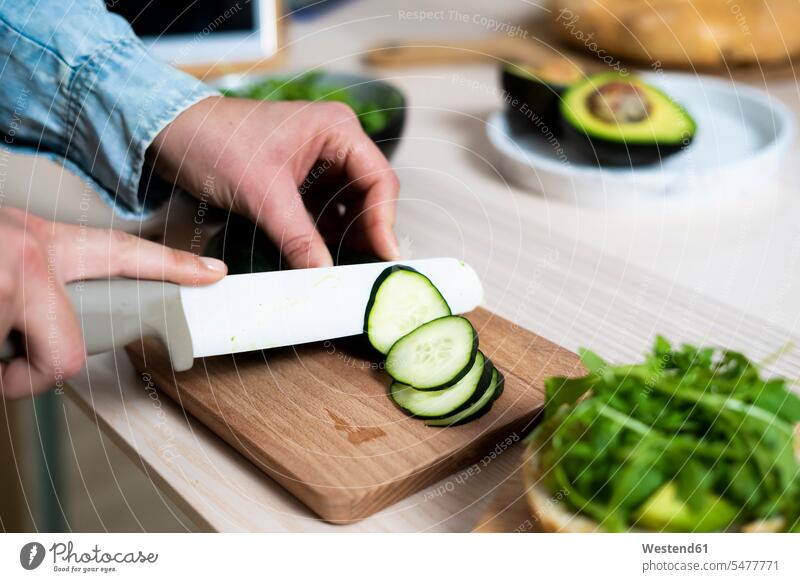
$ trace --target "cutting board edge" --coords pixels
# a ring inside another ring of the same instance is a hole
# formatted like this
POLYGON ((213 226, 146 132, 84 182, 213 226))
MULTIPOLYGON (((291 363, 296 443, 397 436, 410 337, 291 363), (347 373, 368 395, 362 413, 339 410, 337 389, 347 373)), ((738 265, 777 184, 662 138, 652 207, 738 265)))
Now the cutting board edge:
POLYGON ((237 453, 243 456, 260 470, 299 500, 324 521, 337 525, 345 525, 360 521, 478 461, 488 445, 514 433, 520 434, 521 439, 529 430, 542 407, 534 408, 507 424, 500 424, 494 429, 484 433, 455 450, 449 456, 418 467, 413 471, 391 482, 392 487, 367 485, 360 488, 339 489, 334 485, 300 485, 304 482, 300 476, 290 474, 283 466, 279 472, 272 467, 282 463, 268 455, 260 455, 253 452, 259 450, 253 443, 246 442, 247 446, 243 451, 241 446, 247 439, 232 432, 229 427, 204 411, 201 404, 194 399, 191 394, 180 390, 173 379, 165 378, 162 373, 145 365, 141 344, 137 342, 125 347, 137 371, 150 374, 159 390, 220 438, 237 453), (329 490, 336 490, 339 494, 331 495, 329 490), (474 449, 465 455, 464 450, 474 449))
MULTIPOLYGON (((161 391, 269 477, 284 488, 323 520, 335 524, 345 524, 359 521, 388 506, 443 479, 480 459, 493 442, 532 426, 544 400, 544 389, 539 380, 517 375, 515 367, 508 370, 507 377, 516 379, 521 386, 537 387, 540 394, 515 414, 512 408, 500 409, 499 414, 493 411, 486 417, 497 424, 496 431, 465 433, 468 439, 432 458, 407 466, 405 470, 380 483, 341 486, 337 483, 313 483, 307 472, 292 468, 293 457, 280 456, 284 451, 270 450, 253 441, 247 432, 229 425, 213 403, 198 397, 189 389, 178 392, 182 377, 174 373, 162 346, 157 342, 138 341, 125 347, 137 371, 150 374, 161 391)), ((500 326, 508 326, 500 343, 493 344, 498 350, 506 340, 520 333, 533 336, 524 340, 523 355, 535 346, 533 353, 547 354, 547 368, 554 359, 563 362, 551 373, 571 375, 581 367, 578 355, 483 308, 478 308, 471 314, 484 320, 481 331, 491 322, 500 326)), ((326 473, 317 473, 312 481, 324 481, 326 473)), ((466 426, 479 427, 483 419, 466 426)), ((524 360, 514 359, 515 366, 524 360)), ((459 427, 445 431, 465 429, 459 427)))
POLYGON ((513 434, 518 434, 522 440, 532 429, 534 421, 542 408, 538 407, 507 424, 500 424, 494 429, 482 434, 480 438, 474 439, 455 451, 449 456, 418 468, 414 471, 394 481, 395 487, 389 488, 374 489, 363 495, 352 497, 357 501, 350 506, 349 518, 339 518, 337 508, 326 509, 310 507, 327 522, 337 524, 353 523, 362 520, 391 505, 432 485, 466 467, 472 466, 484 456, 488 446, 501 441, 513 434), (465 455, 464 451, 470 448, 475 449, 465 455))

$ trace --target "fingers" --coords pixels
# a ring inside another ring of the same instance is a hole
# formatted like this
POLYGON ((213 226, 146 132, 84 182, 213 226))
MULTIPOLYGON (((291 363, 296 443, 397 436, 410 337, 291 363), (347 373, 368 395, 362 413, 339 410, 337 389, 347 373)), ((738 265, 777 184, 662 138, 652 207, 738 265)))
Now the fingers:
POLYGON ((325 267, 333 265, 333 261, 322 237, 316 228, 306 209, 302 198, 290 176, 286 175, 276 179, 264 197, 251 195, 247 198, 262 200, 262 206, 249 212, 278 248, 290 268, 325 267))
POLYGON ((82 335, 72 306, 60 281, 50 274, 44 251, 36 245, 26 243, 18 265, 17 292, 4 307, 6 315, 13 314, 10 327, 5 316, 3 323, 4 338, 12 328, 22 331, 25 355, 3 364, 0 370, 0 384, 4 398, 17 398, 35 395, 44 391, 54 384, 58 386, 67 378, 78 373, 84 364, 85 356, 82 335))
POLYGON ((359 229, 375 254, 386 260, 394 260, 399 258, 399 246, 393 229, 396 213, 396 206, 399 193, 399 180, 386 159, 375 144, 361 131, 362 135, 357 146, 351 149, 345 161, 345 172, 349 179, 354 181, 353 185, 364 192, 357 219, 359 229))
POLYGON ((203 285, 213 283, 226 275, 228 269, 223 262, 217 259, 197 256, 188 252, 181 251, 116 230, 106 229, 83 228, 56 222, 51 240, 54 250, 58 255, 59 274, 65 282, 81 279, 94 279, 110 277, 124 277, 155 280, 162 280, 184 285, 203 285))
POLYGON ((2 375, 3 395, 7 398, 29 397, 45 391, 52 385, 59 386, 65 379, 75 375, 80 371, 85 360, 82 335, 71 304, 62 288, 59 284, 49 295, 51 315, 49 319, 42 315, 44 311, 36 292, 30 294, 31 298, 36 300, 35 304, 26 301, 15 327, 25 330, 24 337, 25 357, 16 358, 3 366, 2 375))

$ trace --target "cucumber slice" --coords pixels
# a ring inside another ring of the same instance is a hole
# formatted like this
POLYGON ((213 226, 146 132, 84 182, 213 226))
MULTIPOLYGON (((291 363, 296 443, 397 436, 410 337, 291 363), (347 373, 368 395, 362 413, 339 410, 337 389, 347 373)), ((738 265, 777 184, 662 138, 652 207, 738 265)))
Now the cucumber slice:
POLYGON ((445 299, 428 278, 410 267, 395 265, 384 270, 374 283, 366 309, 364 329, 372 346, 383 354, 387 354, 396 341, 423 324, 441 317, 451 315, 451 311, 445 299))
POLYGON ((449 388, 437 391, 423 391, 417 390, 410 386, 397 382, 393 382, 390 388, 390 396, 397 406, 413 416, 421 418, 442 418, 453 414, 470 406, 490 384, 492 375, 492 365, 479 350, 473 365, 469 372, 458 382, 449 388))
POLYGON ((429 426, 453 426, 466 423, 476 419, 488 412, 491 408, 495 400, 499 397, 503 390, 504 378, 502 374, 493 367, 491 382, 479 399, 470 406, 457 413, 441 419, 429 419, 424 422, 429 426))
POLYGON ((439 390, 452 386, 464 377, 470 370, 477 355, 478 339, 477 332, 468 320, 459 316, 445 316, 426 323, 396 341, 386 356, 386 370, 394 380, 421 390, 439 390))

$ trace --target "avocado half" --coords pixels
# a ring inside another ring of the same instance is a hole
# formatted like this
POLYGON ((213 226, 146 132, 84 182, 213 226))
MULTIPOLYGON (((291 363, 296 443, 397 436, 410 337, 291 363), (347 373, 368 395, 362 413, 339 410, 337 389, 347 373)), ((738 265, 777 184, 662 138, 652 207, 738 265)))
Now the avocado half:
MULTIPOLYGON (((249 220, 239 215, 232 214, 227 223, 209 239, 203 255, 220 259, 226 263, 229 275, 276 271, 287 268, 278 247, 274 245, 262 230, 249 220)), ((380 259, 371 254, 334 245, 327 244, 336 265, 342 265, 375 262, 380 259)))
POLYGON ((501 71, 501 80, 505 95, 506 107, 511 126, 514 130, 541 134, 550 131, 557 135, 561 133, 561 125, 559 108, 562 97, 568 88, 584 78, 583 71, 566 59, 556 58, 535 67, 514 63, 505 64, 501 71))
POLYGON ((566 134, 579 150, 602 165, 617 166, 631 166, 653 164, 682 150, 690 144, 696 134, 696 123, 686 110, 664 93, 635 76, 621 73, 604 73, 586 78, 566 91, 560 104, 560 110, 566 134))

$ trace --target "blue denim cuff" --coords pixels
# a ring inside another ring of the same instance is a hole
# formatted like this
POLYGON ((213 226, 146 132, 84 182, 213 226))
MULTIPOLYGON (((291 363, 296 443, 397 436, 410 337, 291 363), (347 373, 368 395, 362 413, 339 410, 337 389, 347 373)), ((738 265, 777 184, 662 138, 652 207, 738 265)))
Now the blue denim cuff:
POLYGON ((77 161, 109 195, 115 207, 126 216, 145 215, 169 195, 171 188, 163 184, 148 188, 140 188, 146 150, 160 131, 187 108, 206 98, 219 93, 198 80, 155 59, 136 37, 127 37, 102 45, 75 70, 67 90, 66 130, 68 138, 66 157, 77 161))
POLYGON ((163 181, 153 181, 147 184, 148 189, 146 202, 140 210, 134 211, 119 204, 119 198, 103 187, 91 176, 85 172, 82 168, 71 160, 55 152, 44 149, 38 149, 26 146, 4 144, 0 149, 1 156, 3 147, 10 149, 15 155, 32 156, 47 159, 62 167, 82 180, 90 190, 113 209, 115 215, 126 220, 144 220, 149 218, 158 210, 159 206, 175 192, 179 191, 178 187, 163 181))

